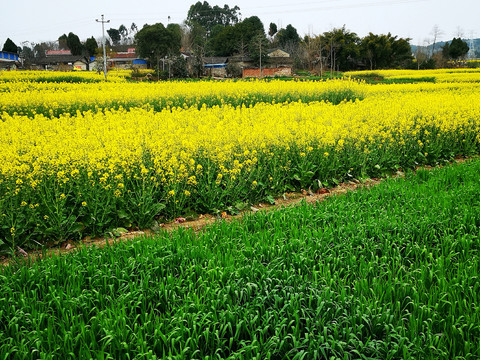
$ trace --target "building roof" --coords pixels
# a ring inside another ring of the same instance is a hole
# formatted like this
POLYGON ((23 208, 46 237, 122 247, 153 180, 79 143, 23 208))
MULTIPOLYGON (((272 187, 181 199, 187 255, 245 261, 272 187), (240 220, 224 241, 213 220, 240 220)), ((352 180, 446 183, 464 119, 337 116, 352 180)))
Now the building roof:
POLYGON ((223 64, 227 64, 225 63, 229 60, 228 59, 227 57, 204 57, 203 59, 203 63, 206 65, 223 64))
POLYGON ((72 55, 70 50, 47 50, 45 54, 47 56, 65 56, 72 55))
POLYGON ((36 63, 41 65, 56 64, 62 64, 73 63, 77 61, 81 61, 87 64, 89 63, 87 58, 85 56, 63 55, 56 55, 54 56, 50 56, 38 59, 36 63))
POLYGON ((284 50, 279 48, 274 48, 276 49, 270 49, 267 54, 267 56, 272 57, 290 57, 290 54, 284 50))
POLYGON ((120 53, 113 54, 113 58, 118 59, 133 59, 138 58, 138 57, 135 52, 118 52, 120 53))

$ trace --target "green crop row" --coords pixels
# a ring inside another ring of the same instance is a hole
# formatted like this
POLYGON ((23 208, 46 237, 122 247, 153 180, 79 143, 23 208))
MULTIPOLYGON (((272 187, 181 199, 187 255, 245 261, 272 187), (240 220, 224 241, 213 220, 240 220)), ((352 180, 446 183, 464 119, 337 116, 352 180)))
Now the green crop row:
POLYGON ((183 108, 195 107, 199 109, 203 107, 211 108, 216 106, 231 105, 235 107, 249 107, 254 106, 258 103, 287 103, 300 101, 304 103, 308 103, 318 101, 324 101, 337 105, 345 101, 363 100, 363 96, 350 89, 345 89, 341 90, 334 90, 311 94, 301 94, 297 93, 287 94, 276 94, 250 93, 242 97, 234 96, 225 96, 211 95, 199 97, 180 96, 149 99, 141 99, 137 101, 113 99, 103 103, 87 103, 57 104, 54 108, 51 104, 23 105, 12 104, 2 110, 9 115, 19 114, 31 117, 37 114, 42 114, 49 117, 58 117, 63 114, 76 114, 76 112, 113 110, 124 109, 129 109, 137 107, 146 107, 155 111, 160 111, 176 107, 183 108))
POLYGON ((478 160, 431 171, 408 172, 405 179, 389 179, 378 186, 330 198, 314 206, 304 204, 274 212, 253 214, 235 223, 220 222, 198 233, 188 230, 180 230, 101 249, 85 248, 74 254, 54 257, 30 264, 9 265, 0 275, 0 358, 5 359, 285 359, 478 359, 480 355, 480 238, 480 164, 478 160))

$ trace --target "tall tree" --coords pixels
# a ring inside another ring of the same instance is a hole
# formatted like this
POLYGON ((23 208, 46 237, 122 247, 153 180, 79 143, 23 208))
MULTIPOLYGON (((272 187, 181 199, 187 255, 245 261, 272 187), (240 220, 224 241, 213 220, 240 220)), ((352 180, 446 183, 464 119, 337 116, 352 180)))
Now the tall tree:
POLYGON ((360 48, 361 56, 368 65, 370 69, 405 67, 413 58, 411 54, 412 53, 409 41, 410 39, 397 38, 397 36, 393 36, 389 33, 386 35, 378 35, 371 33, 361 40, 360 48))
POLYGON ((85 43, 85 48, 89 56, 91 57, 95 56, 98 48, 98 44, 94 37, 92 35, 92 37, 87 39, 85 43))
POLYGON ((118 30, 121 37, 121 40, 124 44, 127 41, 129 33, 127 28, 122 24, 119 28, 118 30))
POLYGON ((3 46, 3 47, 2 51, 16 53, 18 53, 18 48, 16 44, 9 38, 8 37, 3 46))
POLYGON ((59 49, 62 50, 67 50, 68 48, 67 42, 68 38, 66 34, 62 34, 58 39, 59 49))
POLYGON ((290 24, 286 26, 287 27, 279 30, 276 36, 276 39, 281 47, 285 48, 288 44, 292 45, 290 44, 298 45, 300 41, 301 40, 296 28, 295 28, 290 24))
POLYGON ((277 25, 274 23, 270 23, 269 28, 268 35, 271 37, 273 37, 278 31, 277 25))
POLYGON ((442 49, 442 52, 445 58, 455 60, 465 57, 469 50, 469 47, 467 43, 460 38, 453 38, 451 42, 452 43, 447 42, 442 49))
POLYGON ((180 27, 175 24, 170 24, 166 27, 160 23, 152 25, 145 25, 135 36, 137 47, 137 53, 142 57, 149 59, 151 63, 158 62, 162 58, 178 54, 180 52, 181 42, 181 36, 180 27))
POLYGON ((265 32, 263 24, 257 16, 252 16, 233 26, 227 26, 217 25, 212 29, 210 39, 208 44, 208 48, 214 56, 230 56, 238 53, 249 52, 250 54, 257 53, 257 46, 252 44, 253 40, 258 41, 258 35, 265 39, 265 32))
POLYGON ((107 33, 111 40, 113 45, 117 45, 120 43, 121 39, 120 31, 117 29, 111 28, 107 30, 107 33))
POLYGON ((330 31, 323 33, 321 41, 324 45, 322 49, 322 54, 328 61, 332 70, 336 70, 345 71, 353 69, 357 66, 359 55, 359 47, 360 39, 357 34, 348 30, 345 25, 341 28, 335 28, 330 31))
POLYGON ((138 28, 136 24, 133 21, 130 27, 130 33, 133 33, 134 35, 138 32, 138 28))
POLYGON ((431 32, 432 37, 433 35, 432 52, 432 57, 435 52, 435 49, 438 38, 444 34, 443 32, 438 25, 439 24, 435 24, 431 32))
POLYGON ((215 25, 229 26, 238 23, 240 15, 238 5, 231 8, 227 5, 222 8, 216 5, 212 7, 207 1, 201 2, 199 1, 191 6, 187 15, 187 23, 191 23, 194 22, 204 27, 209 34, 215 25))
POLYGON ((67 45, 73 55, 81 55, 83 52, 84 48, 78 36, 71 32, 70 32, 67 37, 67 45))

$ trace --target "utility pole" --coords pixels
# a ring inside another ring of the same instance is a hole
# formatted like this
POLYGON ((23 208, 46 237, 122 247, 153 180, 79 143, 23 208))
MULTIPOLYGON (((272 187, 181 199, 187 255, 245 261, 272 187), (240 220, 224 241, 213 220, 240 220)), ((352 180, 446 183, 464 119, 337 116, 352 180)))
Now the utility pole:
POLYGON ((104 16, 102 13, 101 18, 101 20, 96 19, 96 22, 101 22, 102 24, 102 34, 103 52, 104 68, 104 72, 105 80, 107 80, 107 71, 106 56, 106 52, 105 45, 106 47, 105 41, 104 28, 104 24, 110 22, 110 20, 104 20, 104 16))

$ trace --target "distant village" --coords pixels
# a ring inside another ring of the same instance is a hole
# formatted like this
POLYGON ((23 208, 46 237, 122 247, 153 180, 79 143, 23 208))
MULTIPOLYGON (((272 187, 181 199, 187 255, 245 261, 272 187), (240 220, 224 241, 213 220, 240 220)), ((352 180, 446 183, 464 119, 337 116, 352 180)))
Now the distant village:
POLYGON ((192 5, 183 24, 145 24, 141 30, 134 23, 129 27, 122 25, 118 28, 108 28, 99 39, 92 37, 82 42, 74 33, 60 35, 57 40, 38 44, 27 41, 22 42, 20 47, 8 38, 0 53, 0 70, 25 69, 55 71, 101 71, 115 69, 127 69, 131 70, 150 69, 163 78, 209 77, 226 78, 275 76, 291 76, 298 71, 321 75, 327 71, 371 70, 388 68, 429 69, 452 66, 479 66, 479 62, 474 60, 479 58, 480 39, 464 39, 460 34, 447 42, 437 41, 442 34, 441 28, 437 25, 432 29, 433 39, 422 46, 412 46, 409 39, 389 34, 370 34, 362 38, 345 27, 335 28, 320 35, 300 37, 296 29, 291 25, 279 29, 273 22, 266 28, 259 18, 254 16, 241 20, 239 6, 212 6, 205 1, 192 5))

